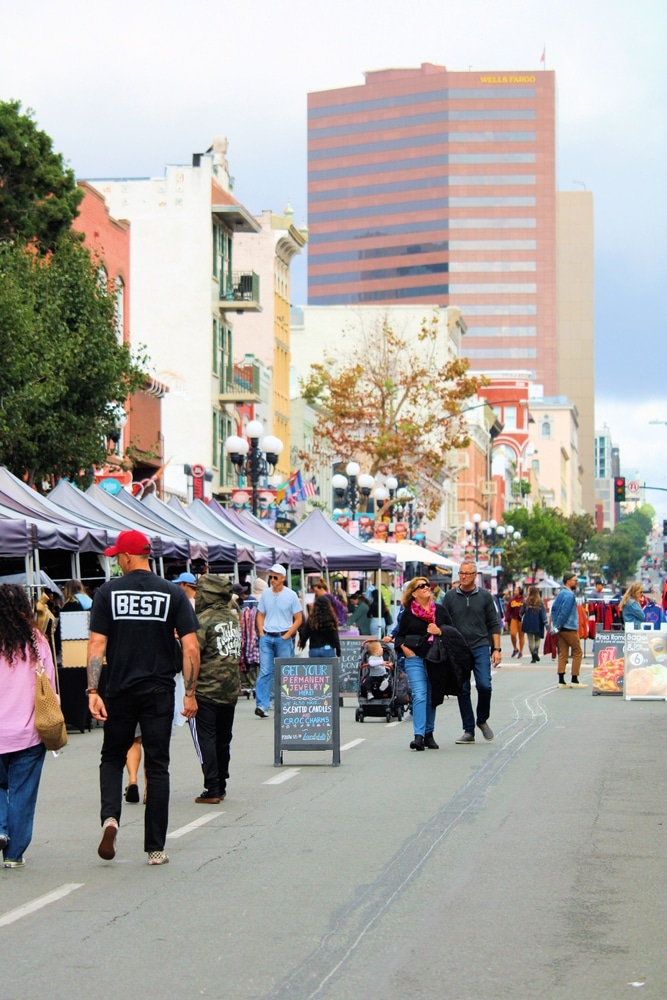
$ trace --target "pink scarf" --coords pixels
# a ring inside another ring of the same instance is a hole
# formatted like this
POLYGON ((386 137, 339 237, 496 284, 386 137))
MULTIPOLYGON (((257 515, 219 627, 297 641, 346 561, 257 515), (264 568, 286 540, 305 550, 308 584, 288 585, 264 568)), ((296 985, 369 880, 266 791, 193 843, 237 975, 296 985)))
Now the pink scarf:
MULTIPOLYGON (((418 618, 435 624, 435 618, 436 606, 434 600, 430 600, 428 608, 425 608, 414 599, 413 599, 410 606, 410 610, 413 615, 418 618)), ((428 639, 429 643, 433 642, 434 636, 429 634, 428 639)))

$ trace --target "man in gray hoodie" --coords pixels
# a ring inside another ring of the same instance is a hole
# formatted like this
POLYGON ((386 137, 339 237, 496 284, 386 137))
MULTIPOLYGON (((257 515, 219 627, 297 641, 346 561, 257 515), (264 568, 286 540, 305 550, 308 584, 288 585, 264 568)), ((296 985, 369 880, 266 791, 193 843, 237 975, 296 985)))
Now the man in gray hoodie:
MULTIPOLYGON (((471 649, 474 659, 473 669, 477 691, 476 723, 486 740, 492 740, 495 736, 487 721, 490 714, 491 694, 491 662, 496 667, 500 662, 501 656, 500 637, 500 625, 495 603, 490 592, 476 585, 477 568, 475 563, 467 561, 461 564, 459 571, 459 585, 446 593, 443 604, 450 615, 454 626, 464 637, 471 649)), ((472 708, 470 679, 463 686, 463 692, 458 698, 463 727, 463 734, 456 740, 457 744, 475 743, 475 715, 472 708)))

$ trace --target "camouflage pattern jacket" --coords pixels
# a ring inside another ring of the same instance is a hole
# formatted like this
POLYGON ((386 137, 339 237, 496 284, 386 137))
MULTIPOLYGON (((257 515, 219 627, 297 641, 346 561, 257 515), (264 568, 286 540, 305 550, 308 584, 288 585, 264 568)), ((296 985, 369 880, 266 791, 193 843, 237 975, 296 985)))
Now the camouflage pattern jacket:
POLYGON ((221 704, 236 705, 240 688, 239 663, 241 643, 241 626, 238 612, 231 603, 233 594, 231 582, 226 578, 208 574, 199 578, 195 606, 200 626, 197 633, 201 656, 201 662, 196 694, 200 698, 221 704))

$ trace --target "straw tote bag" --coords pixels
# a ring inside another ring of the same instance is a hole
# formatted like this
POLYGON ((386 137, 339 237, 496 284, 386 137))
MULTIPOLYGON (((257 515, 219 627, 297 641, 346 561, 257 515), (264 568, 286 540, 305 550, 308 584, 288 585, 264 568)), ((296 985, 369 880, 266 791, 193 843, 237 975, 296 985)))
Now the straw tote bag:
POLYGON ((40 658, 39 666, 36 670, 35 699, 35 710, 34 717, 36 729, 47 750, 56 751, 64 747, 68 741, 64 716, 53 688, 46 673, 43 663, 40 658))

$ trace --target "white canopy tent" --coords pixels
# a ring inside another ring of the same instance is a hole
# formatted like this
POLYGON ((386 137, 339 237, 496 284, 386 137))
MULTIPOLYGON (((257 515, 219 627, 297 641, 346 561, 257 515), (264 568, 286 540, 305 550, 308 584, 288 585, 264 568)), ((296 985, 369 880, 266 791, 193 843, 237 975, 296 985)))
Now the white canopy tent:
POLYGON ((395 556, 398 563, 404 565, 409 562, 422 563, 426 565, 450 569, 458 569, 458 563, 438 553, 425 548, 411 541, 404 541, 396 543, 382 542, 371 540, 367 544, 380 551, 395 556))

